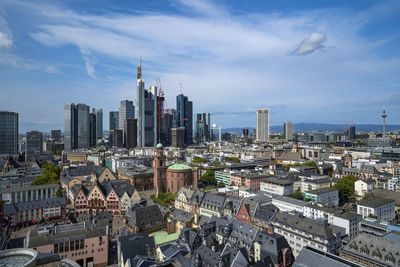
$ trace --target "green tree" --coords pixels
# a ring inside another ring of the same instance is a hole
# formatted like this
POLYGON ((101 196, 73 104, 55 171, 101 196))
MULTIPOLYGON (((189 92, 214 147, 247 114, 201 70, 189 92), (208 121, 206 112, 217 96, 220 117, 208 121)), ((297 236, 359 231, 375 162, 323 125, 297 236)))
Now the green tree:
POLYGON ((231 157, 227 156, 226 158, 225 156, 225 161, 230 162, 236 163, 240 163, 240 159, 236 157, 231 157))
POLYGON ((303 199, 303 195, 299 187, 293 194, 288 195, 288 197, 289 197, 301 200, 303 199))
POLYGON ((62 189, 60 185, 60 188, 59 186, 56 192, 56 196, 59 197, 63 197, 64 194, 62 189))
POLYGON ((217 186, 220 188, 225 187, 225 184, 223 182, 219 182, 217 186))
POLYGON ((34 179, 31 184, 32 186, 48 184, 55 184, 59 183, 60 177, 61 168, 60 167, 53 164, 44 162, 42 165, 43 169, 44 167, 44 172, 42 176, 39 176, 34 179))
POLYGON ((207 161, 207 159, 199 157, 200 156, 194 156, 192 160, 192 163, 206 163, 207 161))
POLYGON ((333 187, 337 189, 338 189, 340 202, 343 204, 349 202, 352 197, 354 193, 354 184, 358 179, 358 177, 351 175, 346 175, 348 176, 344 176, 341 180, 340 178, 333 187))
POLYGON ((217 185, 215 178, 215 174, 212 170, 208 170, 202 175, 200 180, 207 185, 217 185))

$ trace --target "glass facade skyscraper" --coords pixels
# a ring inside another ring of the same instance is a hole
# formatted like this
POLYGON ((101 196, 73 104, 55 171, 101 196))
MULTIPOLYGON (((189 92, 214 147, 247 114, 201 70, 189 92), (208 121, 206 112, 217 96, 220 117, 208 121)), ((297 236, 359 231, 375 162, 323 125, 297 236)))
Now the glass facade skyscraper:
POLYGON ((210 113, 197 113, 196 116, 196 128, 195 139, 197 144, 199 144, 210 141, 210 132, 211 128, 210 121, 210 113))
POLYGON ((40 132, 36 131, 26 132, 26 150, 25 159, 27 162, 30 161, 34 161, 37 157, 41 155, 43 151, 43 134, 40 132))
POLYGON ((65 150, 70 150, 78 148, 88 148, 90 145, 90 132, 89 111, 90 107, 84 104, 75 104, 66 104, 64 107, 64 146, 65 150))
POLYGON ((96 139, 102 139, 103 135, 103 111, 102 109, 98 109, 96 112, 96 139))
POLYGON ((135 117, 135 109, 133 103, 133 101, 126 100, 122 100, 121 102, 120 100, 119 115, 118 129, 124 130, 124 127, 125 119, 134 119, 135 117))
POLYGON ((178 123, 179 127, 184 127, 185 129, 185 145, 189 145, 193 143, 193 106, 192 102, 188 100, 188 97, 183 95, 184 94, 180 94, 179 96, 178 94, 176 101, 177 101, 176 108, 177 106, 178 118, 178 123))
POLYGON ((96 140, 97 140, 96 136, 97 130, 97 125, 96 113, 95 109, 92 109, 92 111, 89 115, 90 131, 90 146, 92 146, 96 145, 96 140))
POLYGON ((110 111, 109 118, 109 130, 115 130, 119 129, 119 112, 117 111, 110 111))
POLYGON ((5 111, 0 111, 0 154, 11 154, 13 155, 18 154, 18 113, 5 111))

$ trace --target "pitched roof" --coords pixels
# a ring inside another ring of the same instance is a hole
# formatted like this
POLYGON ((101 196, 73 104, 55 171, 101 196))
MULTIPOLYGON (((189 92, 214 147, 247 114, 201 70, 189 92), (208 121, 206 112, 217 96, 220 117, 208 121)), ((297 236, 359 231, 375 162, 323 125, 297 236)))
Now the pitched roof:
POLYGON ((133 228, 137 226, 140 229, 142 229, 150 227, 154 225, 165 223, 165 220, 161 213, 160 209, 159 209, 158 205, 150 205, 152 206, 138 207, 132 207, 132 213, 131 213, 128 221, 128 225, 133 228))
POLYGON ((335 255, 309 247, 304 247, 296 258, 295 262, 293 263, 292 267, 318 267, 322 266, 337 267, 362 267, 362 266, 335 255))

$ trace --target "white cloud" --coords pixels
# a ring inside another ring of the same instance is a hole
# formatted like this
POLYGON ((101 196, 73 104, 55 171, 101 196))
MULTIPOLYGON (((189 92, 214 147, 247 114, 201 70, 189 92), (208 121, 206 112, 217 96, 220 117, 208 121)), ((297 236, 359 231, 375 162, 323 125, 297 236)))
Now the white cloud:
POLYGON ((6 33, 2 32, 0 32, 0 48, 8 48, 12 46, 13 44, 13 42, 6 33))
POLYGON ((315 32, 301 42, 298 46, 292 53, 292 54, 297 55, 307 55, 319 50, 323 49, 325 46, 323 45, 326 40, 326 35, 321 33, 317 33, 315 32))

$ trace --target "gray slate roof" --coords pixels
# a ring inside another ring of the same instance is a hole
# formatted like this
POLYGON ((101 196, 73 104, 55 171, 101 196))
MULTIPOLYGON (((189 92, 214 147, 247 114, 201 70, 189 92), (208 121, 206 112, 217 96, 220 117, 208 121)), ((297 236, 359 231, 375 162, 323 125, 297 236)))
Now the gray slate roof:
POLYGON ((319 267, 323 266, 328 267, 360 267, 363 265, 358 265, 338 256, 315 249, 308 247, 304 247, 299 254, 296 259, 292 267, 319 267))

